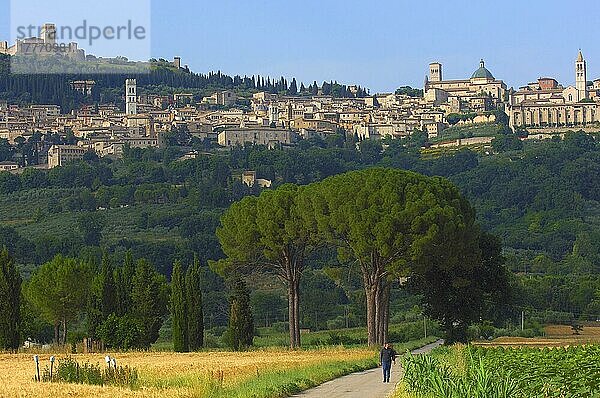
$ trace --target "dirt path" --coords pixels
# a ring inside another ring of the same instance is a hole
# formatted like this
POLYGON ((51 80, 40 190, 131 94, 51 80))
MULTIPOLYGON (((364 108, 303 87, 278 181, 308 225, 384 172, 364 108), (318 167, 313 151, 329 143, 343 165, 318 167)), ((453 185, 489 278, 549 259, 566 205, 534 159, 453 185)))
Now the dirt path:
MULTIPOLYGON (((394 389, 400 378, 401 372, 401 368, 398 360, 396 365, 392 366, 391 383, 382 383, 382 369, 378 368, 351 374, 325 383, 319 386, 293 396, 292 398, 386 398, 394 389)), ((421 354, 430 352, 433 348, 437 347, 443 343, 441 340, 413 351, 412 354, 421 354)))

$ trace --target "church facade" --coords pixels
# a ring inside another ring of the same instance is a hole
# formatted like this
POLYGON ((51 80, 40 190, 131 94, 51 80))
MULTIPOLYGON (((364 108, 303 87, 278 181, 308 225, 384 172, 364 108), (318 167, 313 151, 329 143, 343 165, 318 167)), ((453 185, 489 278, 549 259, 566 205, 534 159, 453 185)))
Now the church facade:
POLYGON ((590 127, 600 124, 600 78, 590 83, 587 79, 587 64, 580 50, 575 62, 575 86, 562 87, 554 78, 540 78, 537 82, 531 83, 510 94, 506 108, 511 128, 566 129, 575 127, 580 128, 590 127))
POLYGON ((484 111, 498 108, 503 103, 506 98, 507 88, 506 84, 501 80, 497 80, 493 75, 485 66, 484 60, 482 58, 478 69, 473 73, 469 79, 453 80, 443 80, 443 73, 442 64, 437 62, 429 64, 429 74, 425 79, 424 95, 427 102, 437 105, 447 103, 451 104, 450 111, 458 113, 466 110, 477 111, 484 111))

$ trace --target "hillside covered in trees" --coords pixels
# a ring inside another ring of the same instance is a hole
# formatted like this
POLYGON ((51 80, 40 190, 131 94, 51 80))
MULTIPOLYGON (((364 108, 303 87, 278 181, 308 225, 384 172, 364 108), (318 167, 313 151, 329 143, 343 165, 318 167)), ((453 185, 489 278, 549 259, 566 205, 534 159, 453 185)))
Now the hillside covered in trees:
MULTIPOLYGON (((0 246, 7 246, 26 280, 39 265, 52 260, 56 254, 81 258, 92 258, 100 266, 103 252, 116 264, 122 263, 129 252, 136 259, 147 258, 159 273, 170 279, 174 262, 193 264, 195 256, 201 264, 207 329, 224 326, 228 320, 223 280, 206 266, 208 261, 223 258, 215 232, 222 214, 232 203, 246 196, 259 194, 260 189, 241 184, 240 175, 243 170, 256 170, 257 177, 273 180, 275 187, 285 183, 308 184, 347 171, 376 166, 393 167, 446 177, 455 183, 476 209, 478 221, 487 231, 502 238, 507 264, 515 274, 512 282, 515 307, 505 309, 516 319, 515 309, 528 311, 532 319, 570 322, 574 319, 596 319, 600 314, 600 168, 600 147, 597 136, 571 132, 563 139, 513 145, 510 137, 500 137, 493 144, 495 154, 487 155, 466 149, 454 152, 435 153, 421 150, 418 137, 405 141, 363 141, 358 144, 341 136, 301 142, 295 149, 271 150, 257 146, 201 155, 196 159, 177 161, 172 147, 164 150, 128 150, 122 160, 88 158, 84 161, 46 171, 30 169, 19 175, 0 173, 0 246)), ((307 269, 301 288, 300 326, 315 329, 362 325, 365 318, 364 298, 358 275, 344 276, 334 253, 316 253, 307 260, 307 269), (320 313, 312 311, 319 302, 320 313)), ((251 278, 252 304, 258 324, 273 325, 286 319, 286 309, 283 288, 275 279, 251 278)), ((416 302, 400 288, 392 290, 392 305, 399 321, 416 302)))
MULTIPOLYGON (((347 86, 333 82, 324 82, 319 85, 315 80, 307 86, 293 78, 289 80, 283 77, 276 79, 264 76, 229 76, 218 71, 205 74, 192 72, 188 69, 177 69, 169 62, 163 59, 150 61, 149 73, 135 73, 131 74, 109 73, 70 74, 66 73, 46 74, 10 74, 10 56, 0 53, 0 99, 17 104, 51 104, 60 105, 64 114, 84 104, 110 103, 121 104, 123 100, 124 83, 127 78, 136 78, 139 86, 149 93, 165 95, 180 92, 192 93, 199 99, 218 90, 233 89, 242 96, 247 96, 251 93, 261 91, 289 95, 315 95, 319 93, 336 97, 363 97, 367 95, 367 91, 359 86, 354 95, 347 86), (73 90, 69 82, 79 80, 92 80, 96 82, 91 96, 85 96, 73 90)), ((68 62, 57 58, 53 66, 57 72, 61 71, 60 62, 68 62)), ((64 70, 68 70, 66 64, 64 70)))

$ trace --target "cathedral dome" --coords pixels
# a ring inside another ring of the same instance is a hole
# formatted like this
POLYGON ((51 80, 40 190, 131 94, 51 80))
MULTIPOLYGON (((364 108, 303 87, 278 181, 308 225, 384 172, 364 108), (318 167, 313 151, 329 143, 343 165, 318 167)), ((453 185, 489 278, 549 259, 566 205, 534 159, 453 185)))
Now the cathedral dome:
POLYGON ((471 78, 474 79, 481 78, 490 79, 494 80, 494 76, 492 74, 485 66, 483 59, 480 62, 480 67, 472 74, 471 78))

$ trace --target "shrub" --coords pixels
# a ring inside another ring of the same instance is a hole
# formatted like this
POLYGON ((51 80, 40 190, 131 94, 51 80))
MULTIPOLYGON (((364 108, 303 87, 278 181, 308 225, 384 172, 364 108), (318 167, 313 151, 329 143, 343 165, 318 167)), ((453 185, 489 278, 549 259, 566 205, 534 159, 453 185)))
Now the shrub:
POLYGON ((42 373, 42 382, 58 382, 97 385, 102 386, 107 385, 133 388, 137 385, 138 379, 138 373, 136 369, 127 366, 109 367, 103 369, 97 364, 89 364, 91 363, 80 364, 74 359, 69 357, 59 361, 55 369, 51 374, 50 370, 47 366, 42 373))
POLYGON ((142 329, 136 321, 127 315, 120 317, 112 313, 99 327, 97 331, 98 335, 102 340, 107 348, 125 349, 124 350, 135 348, 144 348, 141 342, 143 333, 142 329))
POLYGON ((273 331, 278 332, 286 332, 288 329, 288 322, 274 322, 271 326, 273 331))
POLYGON ((328 340, 329 345, 352 345, 361 344, 366 342, 364 338, 356 338, 352 337, 344 333, 330 331, 329 334, 329 342, 328 340))
POLYGON ((345 319, 343 316, 339 316, 335 318, 327 321, 327 328, 330 330, 336 329, 340 329, 345 327, 345 319))

